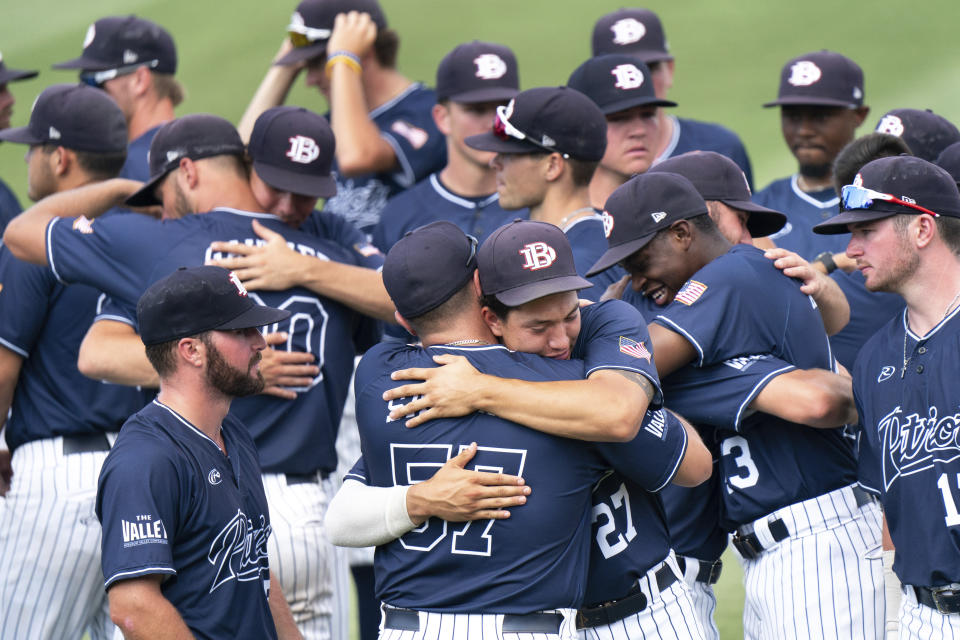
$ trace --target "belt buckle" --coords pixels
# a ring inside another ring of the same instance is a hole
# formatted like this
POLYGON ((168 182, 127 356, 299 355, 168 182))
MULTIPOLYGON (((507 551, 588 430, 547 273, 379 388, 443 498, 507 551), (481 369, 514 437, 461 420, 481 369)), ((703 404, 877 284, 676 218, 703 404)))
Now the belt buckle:
POLYGON ((738 530, 732 537, 732 542, 734 546, 744 558, 753 560, 759 558, 762 550, 756 549, 748 539, 742 536, 738 530))
POLYGON ((945 615, 954 614, 960 612, 960 590, 952 585, 950 586, 930 589, 931 596, 938 612, 945 615))

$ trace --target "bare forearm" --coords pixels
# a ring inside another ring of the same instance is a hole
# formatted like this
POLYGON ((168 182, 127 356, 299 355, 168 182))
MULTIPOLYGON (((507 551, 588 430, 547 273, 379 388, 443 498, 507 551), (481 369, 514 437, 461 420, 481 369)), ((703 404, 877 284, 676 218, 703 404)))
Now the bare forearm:
MULTIPOLYGON (((23 360, 22 356, 0 345, 0 431, 4 426, 17 384, 23 360)), ((0 447, 5 448, 5 444, 0 439, 0 447)))
POLYGON ((848 301, 837 283, 831 277, 823 276, 820 288, 817 294, 814 298, 818 306, 827 335, 834 335, 846 326, 850 318, 850 307, 848 301))
POLYGON ((330 117, 331 127, 338 142, 335 153, 339 168, 346 177, 371 172, 388 171, 396 165, 396 158, 392 149, 386 141, 381 138, 379 129, 369 117, 360 74, 345 64, 335 64, 330 69, 330 100, 331 106, 330 117))
POLYGON ((395 308, 384 287, 381 273, 372 269, 330 261, 319 261, 308 257, 309 262, 304 261, 304 286, 319 294, 338 301, 366 315, 388 322, 395 323, 394 312, 395 308))
POLYGON ((102 320, 94 323, 88 331, 80 347, 77 366, 81 373, 90 378, 130 386, 139 386, 155 388, 159 386, 159 378, 146 356, 144 346, 140 338, 129 325, 111 320, 102 320))
POLYGON ((302 636, 296 625, 291 611, 288 604, 285 599, 279 582, 272 571, 270 573, 270 582, 269 605, 277 633, 278 640, 302 640, 302 636))
POLYGON ((108 593, 111 619, 119 628, 126 640, 192 640, 194 636, 175 607, 158 592, 148 595, 142 591, 134 597, 125 597, 121 598, 116 595, 117 589, 123 586, 122 582, 113 586, 108 593))
POLYGON ((237 126, 238 131, 243 141, 248 142, 257 118, 266 110, 284 103, 291 88, 301 68, 293 66, 275 66, 271 65, 247 107, 237 126))

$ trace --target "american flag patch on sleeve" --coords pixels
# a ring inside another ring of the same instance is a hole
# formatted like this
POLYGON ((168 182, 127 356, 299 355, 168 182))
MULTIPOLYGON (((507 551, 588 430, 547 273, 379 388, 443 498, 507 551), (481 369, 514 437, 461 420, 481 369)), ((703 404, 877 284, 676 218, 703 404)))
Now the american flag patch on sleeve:
POLYGON ((651 354, 645 346, 643 342, 639 342, 623 336, 619 336, 619 348, 621 352, 636 358, 645 359, 649 364, 651 361, 651 354))
POLYGON ((688 280, 675 296, 675 300, 689 306, 698 300, 707 289, 707 285, 694 280, 688 280))

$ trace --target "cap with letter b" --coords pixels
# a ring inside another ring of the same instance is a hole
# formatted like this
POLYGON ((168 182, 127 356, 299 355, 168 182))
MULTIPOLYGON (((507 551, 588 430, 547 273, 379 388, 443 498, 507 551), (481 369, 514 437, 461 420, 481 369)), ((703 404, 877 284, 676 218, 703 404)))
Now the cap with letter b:
POLYGON ((786 63, 781 71, 781 78, 777 99, 764 104, 763 107, 786 106, 815 106, 857 108, 863 106, 864 94, 864 78, 862 70, 854 61, 838 53, 826 50, 821 50, 796 57, 786 63))

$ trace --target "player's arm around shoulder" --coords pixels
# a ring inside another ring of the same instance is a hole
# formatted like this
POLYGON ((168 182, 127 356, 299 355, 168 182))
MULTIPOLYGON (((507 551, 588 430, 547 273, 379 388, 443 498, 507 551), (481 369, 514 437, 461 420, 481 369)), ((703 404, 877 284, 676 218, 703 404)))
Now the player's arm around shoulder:
POLYGON ((92 379, 108 381, 117 384, 155 388, 159 386, 159 377, 147 358, 143 344, 135 330, 130 324, 116 320, 101 319, 94 322, 88 330, 81 344, 77 364, 78 370, 84 375, 92 379))
POLYGON ((194 636, 172 603, 164 597, 161 591, 161 585, 165 576, 157 574, 117 581, 110 586, 107 591, 111 620, 117 625, 126 640, 192 640, 194 636))
POLYGON ((750 408, 774 415, 788 421, 817 428, 833 428, 848 424, 855 424, 858 420, 850 377, 819 369, 799 370, 795 369, 773 378, 750 404, 750 408))

